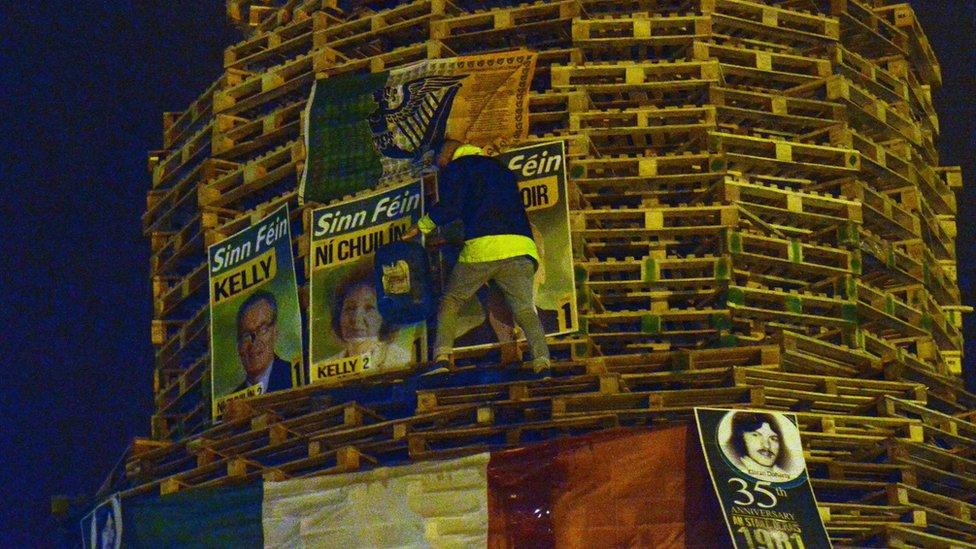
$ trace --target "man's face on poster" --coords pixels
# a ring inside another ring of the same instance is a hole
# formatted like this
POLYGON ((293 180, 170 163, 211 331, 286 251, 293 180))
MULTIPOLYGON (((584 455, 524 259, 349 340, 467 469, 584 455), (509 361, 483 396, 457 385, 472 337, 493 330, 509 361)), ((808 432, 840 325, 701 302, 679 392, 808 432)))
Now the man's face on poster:
POLYGON ((778 435, 771 427, 768 423, 764 422, 759 429, 752 431, 747 431, 742 434, 745 445, 747 455, 758 464, 767 467, 772 467, 775 463, 779 453, 781 442, 778 435))
POLYGON ((277 330, 275 312, 271 305, 266 301, 259 301, 249 306, 243 314, 238 328, 238 351, 241 364, 249 378, 253 379, 261 375, 270 366, 274 359, 277 330))
POLYGON ((359 285, 348 293, 342 304, 340 318, 341 338, 346 341, 378 337, 381 329, 383 320, 378 310, 376 292, 371 286, 359 285))

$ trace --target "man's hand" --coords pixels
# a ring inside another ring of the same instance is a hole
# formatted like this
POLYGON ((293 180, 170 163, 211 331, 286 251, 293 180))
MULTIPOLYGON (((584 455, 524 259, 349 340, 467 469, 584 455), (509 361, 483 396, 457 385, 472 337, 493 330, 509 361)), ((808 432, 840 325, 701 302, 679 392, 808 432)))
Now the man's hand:
POLYGON ((416 225, 413 225, 400 235, 400 239, 404 241, 408 241, 413 239, 417 237, 420 233, 419 229, 416 225))

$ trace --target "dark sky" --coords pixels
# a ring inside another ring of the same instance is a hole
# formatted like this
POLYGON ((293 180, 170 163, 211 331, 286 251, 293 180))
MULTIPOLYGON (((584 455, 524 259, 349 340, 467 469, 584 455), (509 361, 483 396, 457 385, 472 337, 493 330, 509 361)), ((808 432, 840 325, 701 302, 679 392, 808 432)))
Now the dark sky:
MULTIPOLYGON (((3 208, 0 253, 4 260, 0 310, 7 315, 0 343, 0 472, 0 546, 38 542, 49 525, 48 508, 51 494, 92 494, 133 436, 147 436, 152 405, 152 349, 148 341, 151 304, 148 270, 148 244, 141 235, 140 220, 149 184, 145 152, 161 147, 161 112, 182 110, 220 74, 223 48, 241 38, 225 23, 223 1, 177 0, 134 2, 74 0, 70 2, 6 2, 0 20, 0 83, 2 90, 0 178, 3 208)), ((965 302, 972 303, 974 274, 974 196, 976 24, 970 1, 925 2, 921 16, 944 68, 945 86, 937 95, 943 130, 941 145, 944 165, 963 164, 969 188, 960 195, 960 269, 965 302)), ((969 357, 976 359, 972 322, 967 323, 969 357)))

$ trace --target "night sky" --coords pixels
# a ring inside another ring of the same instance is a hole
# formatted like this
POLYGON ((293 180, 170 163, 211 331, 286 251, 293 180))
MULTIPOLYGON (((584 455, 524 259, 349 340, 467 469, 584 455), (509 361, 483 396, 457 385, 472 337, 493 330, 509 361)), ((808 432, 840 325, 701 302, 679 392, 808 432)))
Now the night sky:
MULTIPOLYGON (((0 80, 2 87, 0 178, 3 208, 0 253, 4 260, 0 309, 6 316, 0 350, 4 365, 0 379, 0 546, 41 544, 50 528, 49 499, 52 494, 92 495, 134 436, 148 436, 152 405, 152 350, 149 340, 151 300, 148 270, 148 242, 141 236, 140 221, 150 180, 146 167, 147 151, 160 148, 162 111, 181 111, 221 74, 222 50, 242 37, 225 22, 223 1, 176 0, 136 2, 74 0, 70 2, 5 2, 0 15, 0 80)), ((945 86, 936 96, 943 132, 940 147, 944 165, 963 165, 967 187, 959 196, 959 267, 964 301, 973 304, 976 173, 974 121, 976 117, 976 12, 971 1, 954 0, 947 2, 914 2, 942 64, 945 86)), ((968 361, 976 360, 975 317, 966 325, 968 361)))

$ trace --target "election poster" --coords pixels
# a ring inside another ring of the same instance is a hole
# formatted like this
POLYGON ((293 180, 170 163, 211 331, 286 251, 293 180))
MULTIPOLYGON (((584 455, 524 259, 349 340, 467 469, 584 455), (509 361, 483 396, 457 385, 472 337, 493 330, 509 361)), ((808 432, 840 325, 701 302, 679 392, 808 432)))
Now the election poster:
POLYGON ((89 513, 83 517, 80 524, 82 544, 85 549, 119 549, 122 545, 122 520, 121 501, 119 496, 116 494, 102 502, 89 513))
MULTIPOLYGON (((578 316, 570 235, 565 152, 563 140, 513 148, 497 156, 498 160, 515 174, 540 258, 534 281, 534 301, 546 335, 558 335, 578 331, 578 316)), ((468 348, 500 342, 506 343, 514 340, 515 324, 511 311, 500 290, 491 285, 481 289, 471 301, 463 306, 459 315, 456 348, 468 348)))
POLYGON ((208 248, 208 262, 210 298, 212 417, 216 422, 221 416, 228 401, 290 388, 303 384, 301 322, 292 249, 288 208, 286 204, 250 227, 208 248))
POLYGON ((320 79, 314 84, 305 114, 305 141, 308 159, 299 187, 299 200, 324 203, 374 187, 378 182, 416 176, 432 162, 431 147, 447 138, 486 147, 496 152, 525 138, 528 132, 528 94, 536 63, 536 54, 525 49, 505 52, 426 60, 379 73, 345 75, 320 79))
POLYGON ((310 301, 309 308, 310 382, 330 385, 387 372, 405 370, 424 360, 426 353, 426 327, 424 322, 398 326, 383 317, 379 310, 373 258, 378 248, 394 241, 423 215, 423 191, 421 182, 416 180, 314 210, 311 214, 309 268, 310 301))
POLYGON ((805 465, 796 415, 770 411, 696 408, 695 414, 706 463, 728 527, 737 549, 797 549, 830 548, 831 544, 818 510, 805 465))

